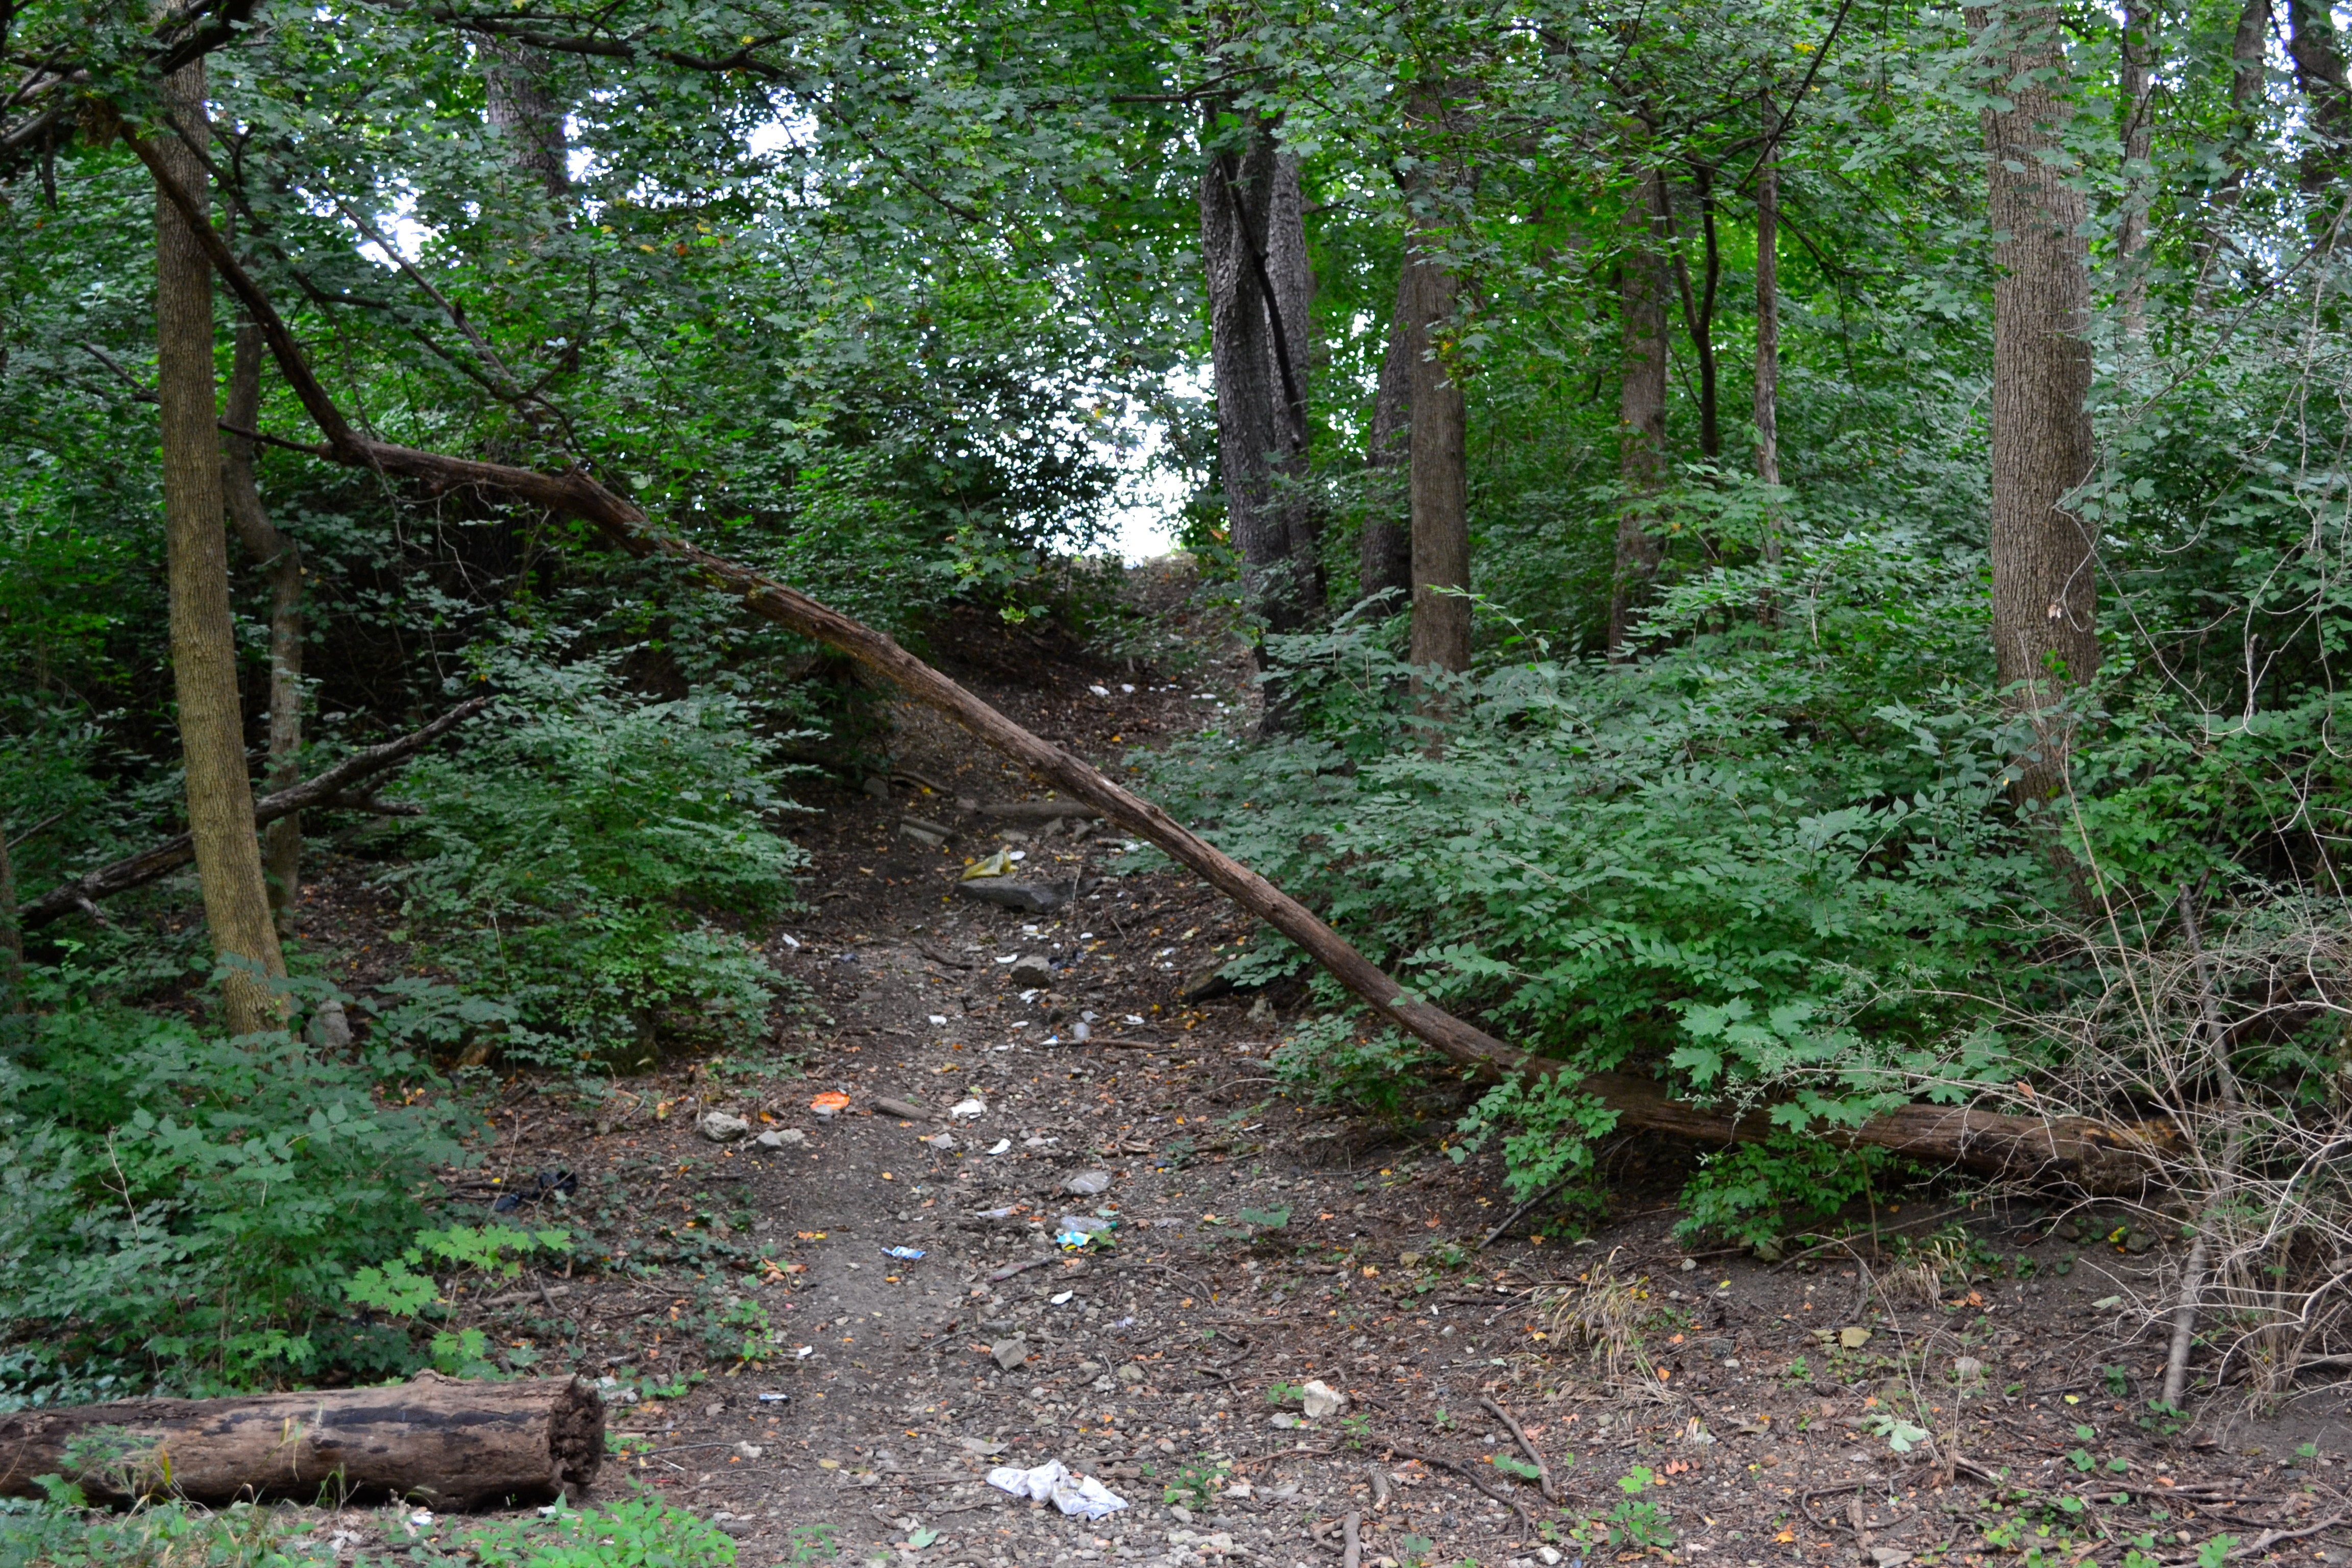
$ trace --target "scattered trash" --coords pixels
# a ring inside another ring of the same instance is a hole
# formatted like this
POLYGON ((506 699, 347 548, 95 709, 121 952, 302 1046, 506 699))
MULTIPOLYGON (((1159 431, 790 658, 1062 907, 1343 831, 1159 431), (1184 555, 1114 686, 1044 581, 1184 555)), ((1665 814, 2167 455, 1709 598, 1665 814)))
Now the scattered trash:
POLYGON ((1000 1221, 1014 1217, 1019 1211, 1017 1205, 1009 1205, 982 1211, 975 1211, 974 1217, 991 1221, 1000 1221))
POLYGON ((730 1142, 748 1135, 751 1130, 751 1124, 747 1118, 714 1110, 705 1113, 698 1121, 697 1126, 701 1135, 714 1142, 730 1142))
POLYGON ((1001 1155, 1008 1152, 1012 1146, 1010 1138, 1000 1140, 985 1151, 986 1154, 992 1156, 1001 1155))
POLYGON ((980 1457, 992 1457, 1004 1451, 1010 1447, 1009 1443, 966 1436, 957 1438, 958 1447, 980 1457))
POLYGON ((758 1134, 754 1141, 759 1146, 770 1149, 777 1149, 800 1146, 805 1143, 807 1134, 800 1129, 785 1129, 779 1131, 766 1131, 758 1134))
POLYGON ((1013 861, 1007 851, 1001 849, 994 854, 967 866, 961 875, 961 881, 971 881, 983 879, 1008 876, 1012 870, 1013 861))
POLYGON ((942 1131, 919 1138, 918 1142, 942 1152, 951 1152, 959 1147, 958 1142, 950 1132, 942 1131))
POLYGON ((1097 1196, 1108 1191, 1112 1180, 1111 1173, 1107 1170, 1094 1169, 1076 1173, 1062 1184, 1062 1191, 1074 1195, 1097 1196))
POLYGON ((984 1101, 975 1096, 960 1101, 950 1109, 949 1114, 951 1119, 962 1120, 977 1118, 986 1114, 988 1108, 984 1101))
POLYGON ((1110 695, 1109 689, 1104 686, 1096 684, 1087 687, 1091 693, 1099 697, 1107 697, 1110 695))
POLYGON ((597 1379, 596 1387, 606 1405, 625 1405, 639 1403, 641 1395, 635 1387, 623 1384, 614 1376, 604 1375, 597 1379))
POLYGON ((919 1261, 927 1256, 926 1250, 902 1246, 893 1246, 883 1249, 886 1256, 903 1261, 919 1261))
POLYGON ((1040 1501, 1050 1500, 1066 1516, 1099 1520, 1129 1506, 1125 1500, 1108 1490, 1094 1478, 1074 1476, 1056 1459, 1031 1469, 1005 1467, 992 1470, 986 1479, 991 1486, 1013 1495, 1040 1501))
POLYGON ((1091 1216, 1064 1215, 1056 1222, 1055 1243, 1066 1248, 1081 1248, 1095 1241, 1107 1239, 1113 1227, 1113 1222, 1091 1216))
POLYGON ((1073 1299, 1076 1291, 1064 1291, 1049 1298, 1049 1305, 1061 1305, 1066 1304, 1073 1299))
POLYGON ((945 1026, 949 1021, 946 1016, 937 1015, 930 1015, 928 1018, 929 1023, 934 1026, 945 1026))
POLYGON ((1147 1022, 1141 1016, 1132 1015, 1126 1015, 1123 1021, 1129 1026, 1142 1026, 1147 1022))
POLYGON ((814 1353, 813 1345, 802 1345, 795 1348, 794 1354, 796 1360, 805 1360, 814 1353))
POLYGON ((788 933, 778 932, 780 939, 791 949, 797 950, 803 945, 797 939, 788 933))
POLYGON ((1296 1413, 1282 1411, 1274 1414, 1270 1418, 1270 1424, 1274 1428, 1283 1430, 1295 1430, 1306 1426, 1305 1420, 1296 1413))
POLYGON ((553 1170, 540 1172, 508 1189, 491 1205, 495 1213, 511 1213, 525 1204, 535 1203, 548 1197, 568 1198, 577 1191, 577 1178, 569 1171, 553 1170))
POLYGON ((792 1397, 788 1393, 777 1392, 763 1392, 757 1395, 758 1402, 765 1404, 782 1404, 790 1403, 792 1397))
POLYGON ((421 1508, 413 1511, 405 1521, 412 1530, 420 1530, 431 1528, 435 1522, 435 1516, 429 1509, 421 1508))
POLYGON ((1320 1419, 1344 1410, 1348 1403, 1346 1395, 1318 1379, 1305 1384, 1303 1391, 1303 1407, 1305 1415, 1310 1419, 1320 1419))
POLYGON ((1002 1370, 1012 1371, 1023 1365, 1029 1357, 1029 1348, 1024 1338, 1014 1337, 993 1342, 990 1347, 990 1354, 1002 1370))
POLYGON ((761 1447, 747 1441, 739 1441, 732 1446, 732 1453, 738 1458, 749 1460, 757 1460, 762 1457, 764 1450, 761 1447))
POLYGON ((1077 1043, 1085 1043, 1091 1038, 1091 1028, 1087 1023, 1080 1021, 1073 1025, 1071 1031, 1073 1040, 1077 1043))
POLYGON ((815 1096, 809 1103, 810 1110, 822 1119, 830 1120, 840 1111, 845 1110, 850 1103, 849 1095, 837 1091, 828 1091, 815 1096))

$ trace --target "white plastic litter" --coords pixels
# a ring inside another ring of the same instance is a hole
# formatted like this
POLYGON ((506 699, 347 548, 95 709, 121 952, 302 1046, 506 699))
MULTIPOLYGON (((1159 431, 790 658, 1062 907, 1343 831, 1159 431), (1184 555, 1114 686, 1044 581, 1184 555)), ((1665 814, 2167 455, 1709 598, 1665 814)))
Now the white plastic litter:
POLYGON ((950 1115, 959 1120, 975 1118, 985 1115, 988 1108, 985 1103, 978 1098, 967 1098, 950 1108, 950 1115))
POLYGON ((929 1024, 935 1026, 944 1026, 948 1022, 947 1016, 940 1015, 928 1015, 929 1024))
POLYGON ((1059 1460, 1052 1460, 1026 1471, 1011 1466, 992 1469, 987 1478, 989 1485, 1012 1495, 1039 1501, 1050 1500, 1065 1515, 1096 1521, 1130 1506, 1092 1477, 1074 1477, 1059 1460))
POLYGON ((985 1152, 990 1155, 1000 1155, 1008 1152, 1011 1147, 1011 1141, 1007 1139, 1000 1139, 995 1144, 987 1149, 985 1152))

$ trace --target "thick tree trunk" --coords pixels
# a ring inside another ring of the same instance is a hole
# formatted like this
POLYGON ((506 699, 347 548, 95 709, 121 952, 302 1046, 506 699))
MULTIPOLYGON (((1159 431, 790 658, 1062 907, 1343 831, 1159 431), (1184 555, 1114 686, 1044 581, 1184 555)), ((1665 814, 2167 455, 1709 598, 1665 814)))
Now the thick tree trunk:
POLYGON ((0 1496, 41 1497, 37 1477, 59 1476, 80 1486, 91 1500, 114 1504, 169 1495, 215 1506, 247 1500, 395 1499, 450 1510, 537 1503, 582 1494, 600 1471, 604 1446, 604 1408, 594 1386, 572 1376, 499 1383, 460 1382, 427 1373, 410 1384, 385 1387, 205 1400, 137 1399, 88 1406, 55 1406, 0 1415, 0 1496))
MULTIPOLYGON (((1776 489, 1781 483, 1777 424, 1780 327, 1777 260, 1778 198, 1777 148, 1771 140, 1780 126, 1769 94, 1761 106, 1767 142, 1760 156, 1755 196, 1758 257, 1756 278, 1756 350, 1753 387, 1753 417, 1757 437, 1756 472, 1761 484, 1776 489)), ((1760 553, 1767 565, 1779 563, 1783 545, 1778 510, 1767 504, 1760 553)))
MULTIPOLYGON (((223 437, 223 483, 226 508, 243 546, 263 572, 270 586, 269 724, 265 784, 273 793, 289 788, 300 780, 304 567, 299 547, 273 524, 261 500, 256 474, 253 441, 235 433, 257 429, 261 364, 268 352, 257 325, 241 321, 236 333, 232 374, 223 423, 230 428, 223 437)), ((272 910, 280 936, 291 936, 298 900, 302 835, 299 813, 289 813, 268 824, 262 838, 262 857, 272 910)))
MULTIPOLYGON (((1234 545, 1241 558, 1244 606, 1259 627, 1276 634, 1304 630, 1319 619, 1325 604, 1318 510, 1305 488, 1307 473, 1307 387, 1310 275, 1307 265, 1297 161, 1278 151, 1272 123, 1255 120, 1242 151, 1213 153, 1203 175, 1200 201, 1204 262, 1211 302, 1212 365, 1218 406, 1220 462, 1234 545)), ((1279 691, 1266 691, 1266 723, 1276 731, 1287 727, 1287 706, 1279 691)))
POLYGON ((486 90, 486 117, 489 125, 509 140, 513 165, 535 177, 551 198, 562 199, 570 195, 567 137, 563 117, 546 89, 546 60, 540 51, 524 44, 489 35, 474 36, 486 90))
POLYGON ((1412 361, 1411 479, 1412 614, 1410 659, 1414 666, 1462 672, 1469 668, 1472 618, 1466 594, 1470 577, 1466 507, 1466 408, 1457 372, 1439 351, 1441 331, 1455 312, 1460 282, 1438 255, 1416 247, 1407 256, 1408 275, 1413 279, 1412 317, 1417 351, 1412 361))
MULTIPOLYGON (((206 253, 264 325, 280 369, 325 437, 317 455, 347 466, 449 486, 498 489, 531 506, 585 521, 625 552, 675 562, 752 612, 847 655, 1121 828, 1150 841, 1302 948, 1381 1022, 1413 1036, 1446 1058, 1487 1079, 1555 1073, 1561 1064, 1523 1052, 1407 992, 1312 911, 1087 763, 1019 726, 889 638, 771 577, 655 531, 644 511, 578 469, 551 474, 397 447, 364 437, 342 416, 259 288, 209 228, 206 253)), ((2104 1191, 2138 1179, 2163 1151, 2160 1137, 2074 1119, 2019 1118, 1948 1107, 1911 1106, 1873 1120, 1838 1138, 2008 1175, 2054 1177, 2104 1191)), ((1620 1125, 1718 1141, 1755 1141, 1770 1135, 1770 1124, 1761 1113, 1738 1119, 1670 1100, 1659 1085, 1613 1074, 1580 1080, 1620 1115, 1620 1125)), ((153 170, 161 162, 153 145, 133 137, 131 147, 153 170)))
POLYGON ((2148 216, 2154 184, 2150 160, 2152 149, 2152 88, 2155 78, 2158 17, 2152 0, 2126 0, 2124 9, 2121 46, 2122 144, 2125 188, 2116 253, 2121 278, 2118 302, 2122 329, 2128 339, 2145 339, 2147 329, 2148 216))
POLYGON ((1619 423, 1619 475, 1622 498, 1616 534, 1608 656, 1613 663, 1631 659, 1630 632, 1635 614, 1645 602, 1662 557, 1662 542, 1652 531, 1652 502, 1664 483, 1665 410, 1669 369, 1665 316, 1665 267, 1660 237, 1663 215, 1659 177, 1652 174, 1628 205, 1624 222, 1630 232, 1622 267, 1621 315, 1622 364, 1619 423))
MULTIPOLYGON (((360 809, 391 813, 396 809, 385 802, 353 798, 351 792, 373 781, 466 720, 490 707, 493 698, 471 699, 417 731, 353 754, 310 779, 268 795, 254 804, 254 822, 264 826, 310 808, 360 809)), ((183 833, 137 854, 99 867, 49 890, 22 908, 24 929, 43 925, 78 910, 96 915, 96 900, 150 883, 187 864, 194 857, 191 836, 183 833)))
POLYGON ((1422 345, 1413 313, 1414 270, 1409 252, 1400 270, 1398 292, 1376 388, 1367 449, 1367 467, 1383 477, 1395 472, 1408 478, 1408 494, 1402 506, 1396 506, 1381 479, 1369 488, 1368 507, 1360 539, 1360 596, 1367 598, 1384 592, 1393 592, 1392 611, 1410 606, 1412 581, 1409 489, 1412 446, 1412 381, 1422 345))
POLYGON ((2346 64, 2330 0, 2289 0, 2289 52, 2307 108, 2306 142, 2299 171, 2299 186, 2315 202, 2314 224, 2324 229, 2331 221, 2339 193, 2335 190, 2352 155, 2352 89, 2347 89, 2346 64))
MULTIPOLYGON (((254 828, 228 587, 214 349, 211 268, 178 209, 159 194, 156 211, 158 373, 173 673, 184 764, 188 815, 209 932, 216 953, 231 964, 223 987, 228 1025, 238 1035, 276 1026, 285 1015, 284 1003, 266 984, 285 974, 254 828)), ((165 169, 180 189, 194 193, 208 188, 196 151, 208 141, 202 64, 185 68, 164 81, 164 98, 182 134, 157 143, 165 169)))
MULTIPOLYGON (((2061 137, 2070 112, 2063 80, 2065 59, 2055 6, 2032 0, 2000 12, 1970 10, 1971 26, 2000 30, 1990 41, 2011 108, 1983 111, 1996 266, 1990 504, 1992 616, 1998 678, 2017 711, 2046 715, 2073 689, 2092 679, 2098 667, 2095 538, 2089 525, 2061 505, 2063 496, 2087 478, 2093 459, 2092 428, 2085 404, 2091 385, 2086 201, 2068 182, 2061 137)), ((2037 719, 2041 742, 2020 786, 2022 795, 2041 796, 2054 786, 2069 740, 2063 721, 2037 719)))

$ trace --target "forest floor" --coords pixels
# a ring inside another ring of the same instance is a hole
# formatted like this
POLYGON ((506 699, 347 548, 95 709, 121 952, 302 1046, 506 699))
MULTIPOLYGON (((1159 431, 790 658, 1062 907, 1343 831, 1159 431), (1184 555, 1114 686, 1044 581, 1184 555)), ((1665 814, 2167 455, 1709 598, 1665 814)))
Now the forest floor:
MULTIPOLYGON (((2221 1563, 2224 1554, 2346 1562, 2342 1466, 2352 1423, 2326 1392, 2252 1413, 2227 1394, 2171 1438, 2143 1425, 2165 1351, 2149 1325, 2169 1268, 2166 1252, 2057 1238, 2051 1215, 1916 1190, 1860 1216, 1865 1238, 1779 1264, 1675 1237, 1674 1194, 1697 1152, 1645 1138, 1610 1148, 1611 1209, 1579 1234, 1540 1209, 1514 1222, 1496 1158, 1454 1159, 1443 1114, 1404 1127, 1307 1103, 1269 1072, 1298 993, 1183 1002, 1179 988, 1250 929, 1218 896, 1179 871, 1120 875, 1118 835, 999 834, 948 798, 1035 799, 1030 780, 925 712, 899 711, 892 784, 806 797, 822 812, 793 829, 814 856, 810 904, 771 933, 767 951, 805 993, 775 1043, 789 1067, 679 1062, 599 1098, 520 1078, 509 1084, 485 1174, 528 1194, 535 1172, 572 1172, 577 1193, 522 1208, 532 1220, 585 1225, 588 1257, 465 1318, 612 1384, 616 1441, 599 1495, 644 1485, 721 1523, 750 1563, 1266 1565, 1340 1563, 1353 1514, 1365 1565, 1667 1561, 1741 1568, 1774 1562, 2089 1562, 2221 1563), (964 863, 1003 847, 1021 849, 1024 873, 1100 879, 1055 913, 1024 915, 958 894, 964 863), (1099 1480, 1129 1506, 1094 1522, 990 1488, 988 1469, 1052 1461, 1099 1480), (1894 1238, 1957 1235, 1965 1226, 1978 1276, 1958 1289, 1903 1275, 1894 1238), (1597 1278, 1622 1281, 1623 1325, 1596 1347, 1570 1322, 1597 1278), (740 1114, 782 1146, 710 1142, 698 1128, 708 1110, 740 1114), (1897 1453, 1888 1420, 1921 1410, 1944 1440, 1897 1453), (1112 1220, 1109 1245, 1057 1246, 1065 1215, 1112 1220), (1556 1501, 1511 1469, 1525 1456, 1504 1412, 1548 1464, 1556 1501), (1346 1395, 1344 1410, 1307 1420, 1296 1391, 1313 1380, 1346 1395), (765 1323, 782 1349, 747 1363, 730 1350, 765 1323), (908 835, 904 816, 959 829, 944 846, 908 835), (850 1105, 827 1121, 809 1102, 830 1089, 850 1105)), ((1107 766, 1134 748, 1245 716, 1248 689, 1238 652, 1200 620, 1195 659, 1178 677, 1040 660, 957 671, 1018 721, 1107 766)), ((407 1540, 392 1512, 321 1519, 357 1548, 407 1540)), ((1161 575, 1162 608, 1186 614, 1185 584, 1161 575)))

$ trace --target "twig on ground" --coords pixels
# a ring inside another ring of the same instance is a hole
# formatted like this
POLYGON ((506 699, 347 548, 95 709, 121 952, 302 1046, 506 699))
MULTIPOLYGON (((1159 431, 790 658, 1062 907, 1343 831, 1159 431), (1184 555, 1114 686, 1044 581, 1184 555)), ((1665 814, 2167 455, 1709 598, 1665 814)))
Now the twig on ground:
POLYGON ((2258 1554, 2281 1542, 2307 1537, 2341 1524, 2347 1516, 2339 1513, 2314 1524, 2292 1531, 2266 1530, 2252 1542, 2229 1553, 2229 1560, 2235 1560, 2258 1554))
POLYGON ((1565 1177, 1519 1205, 1486 1234, 1474 1250, 1482 1251, 1508 1231, 1519 1219, 1564 1188, 1571 1178, 1565 1177))
POLYGON ((1486 1480, 1474 1467, 1445 1457, 1419 1450, 1391 1436, 1375 1435, 1373 1440, 1393 1452, 1409 1458, 1453 1470, 1491 1499, 1512 1509, 1530 1531, 1537 1529, 1537 1521, 1523 1503, 1486 1480))
POLYGON ((1502 1422, 1537 1469, 1538 1487, 1547 1501, 1556 1504, 1560 1501, 1560 1496, 1545 1458, 1516 1418, 1497 1401, 1490 1397, 1481 1397, 1480 1405, 1502 1422))

